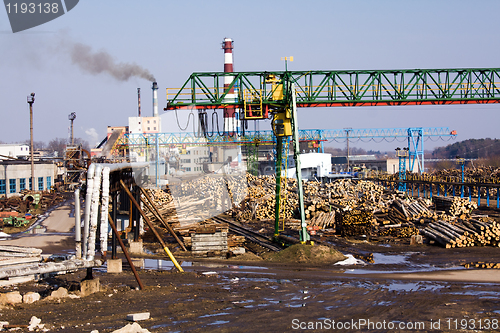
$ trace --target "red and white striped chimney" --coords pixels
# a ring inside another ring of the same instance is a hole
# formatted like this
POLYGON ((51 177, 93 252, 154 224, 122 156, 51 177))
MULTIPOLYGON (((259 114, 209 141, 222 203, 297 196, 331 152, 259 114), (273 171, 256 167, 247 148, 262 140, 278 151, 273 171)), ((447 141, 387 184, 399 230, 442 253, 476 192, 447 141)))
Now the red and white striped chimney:
MULTIPOLYGON (((233 46, 233 41, 229 38, 225 38, 222 44, 222 48, 224 51, 224 73, 230 73, 234 72, 233 65, 233 56, 232 52, 233 46)), ((226 134, 233 135, 237 128, 237 120, 235 116, 236 111, 234 107, 228 107, 224 109, 224 131, 226 134)), ((236 97, 233 86, 228 92, 224 101, 229 102, 234 102, 236 97)), ((234 76, 224 76, 224 88, 226 89, 234 79, 234 76)))

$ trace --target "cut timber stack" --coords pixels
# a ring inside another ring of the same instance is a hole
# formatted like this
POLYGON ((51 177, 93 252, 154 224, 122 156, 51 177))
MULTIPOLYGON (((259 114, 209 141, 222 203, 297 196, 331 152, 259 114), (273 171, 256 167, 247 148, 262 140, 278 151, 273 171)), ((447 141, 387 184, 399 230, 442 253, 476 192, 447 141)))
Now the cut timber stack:
POLYGON ((335 219, 336 214, 335 211, 327 212, 323 212, 319 211, 311 220, 309 224, 309 226, 317 226, 321 229, 331 228, 334 229, 336 228, 335 219))
POLYGON ((457 219, 455 224, 443 221, 438 221, 430 224, 420 231, 424 235, 440 244, 446 248, 480 246, 491 246, 500 247, 500 225, 496 222, 485 222, 473 219, 465 220, 457 219))
POLYGON ((436 210, 443 211, 447 213, 452 216, 460 216, 462 219, 471 214, 474 209, 477 209, 477 202, 470 201, 466 198, 454 197, 450 197, 436 196, 432 199, 434 200, 436 210))
POLYGON ((339 228, 342 236, 370 235, 374 220, 372 212, 364 210, 350 210, 352 211, 347 211, 340 214, 339 228))
POLYGON ((390 225, 379 228, 377 235, 380 236, 389 236, 399 238, 408 238, 414 235, 418 235, 419 234, 419 230, 412 224, 410 223, 406 223, 408 224, 390 225))

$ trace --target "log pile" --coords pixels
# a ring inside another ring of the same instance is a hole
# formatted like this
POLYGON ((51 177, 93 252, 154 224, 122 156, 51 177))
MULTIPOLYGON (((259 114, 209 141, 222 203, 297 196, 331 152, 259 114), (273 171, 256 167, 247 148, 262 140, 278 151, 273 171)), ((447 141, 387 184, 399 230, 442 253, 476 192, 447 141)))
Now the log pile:
POLYGON ((413 235, 418 235, 419 231, 414 225, 410 223, 405 224, 391 225, 380 227, 377 233, 378 236, 389 236, 397 238, 409 238, 413 235))
MULTIPOLYGON (((392 191, 368 181, 348 179, 328 183, 310 182, 304 183, 304 206, 307 226, 310 231, 328 230, 329 234, 336 233, 345 236, 369 235, 386 237, 405 238, 420 234, 446 247, 485 246, 498 246, 500 237, 499 226, 491 221, 471 218, 470 212, 476 208, 475 204, 458 198, 447 198, 434 197, 437 210, 432 207, 432 200, 406 197, 404 192, 392 191)), ((150 193, 162 203, 162 214, 170 217, 171 221, 181 221, 181 213, 196 215, 196 210, 209 211, 221 208, 221 203, 213 199, 209 193, 226 190, 231 200, 229 213, 237 220, 241 222, 252 220, 266 221, 275 219, 275 202, 276 178, 272 176, 254 176, 249 174, 245 177, 228 177, 202 178, 178 185, 176 190, 171 188, 169 193, 150 193), (178 206, 179 200, 184 206, 178 206), (180 199, 177 194, 182 194, 180 199)), ((301 224, 299 219, 297 185, 296 179, 282 179, 281 186, 283 195, 282 200, 281 221, 286 229, 300 229, 301 224)), ((176 224, 174 229, 185 236, 187 243, 192 229, 198 227, 200 222, 185 219, 183 223, 176 224)), ((234 245, 229 239, 230 247, 234 245)))
POLYGON ((324 229, 329 228, 336 229, 335 218, 336 214, 335 211, 327 212, 323 212, 321 211, 313 217, 308 225, 311 226, 316 226, 320 228, 318 229, 324 229))
POLYGON ((338 225, 339 225, 340 233, 343 237, 344 236, 370 235, 374 224, 374 220, 372 212, 367 210, 363 210, 353 209, 353 210, 342 212, 339 217, 340 217, 338 225))
POLYGON ((490 262, 470 262, 472 263, 467 263, 463 265, 466 269, 470 268, 474 268, 493 269, 500 269, 500 263, 490 262))
POLYGON ((459 216, 463 219, 471 214, 474 209, 477 209, 477 202, 470 201, 466 198, 454 197, 448 197, 436 196, 432 199, 434 200, 436 210, 440 211, 444 211, 452 216, 459 216))
POLYGON ((438 221, 434 223, 429 223, 420 233, 440 244, 446 248, 480 246, 489 246, 500 247, 500 224, 494 221, 488 221, 488 222, 472 219, 467 220, 457 219, 455 223, 451 223, 443 221, 438 221))

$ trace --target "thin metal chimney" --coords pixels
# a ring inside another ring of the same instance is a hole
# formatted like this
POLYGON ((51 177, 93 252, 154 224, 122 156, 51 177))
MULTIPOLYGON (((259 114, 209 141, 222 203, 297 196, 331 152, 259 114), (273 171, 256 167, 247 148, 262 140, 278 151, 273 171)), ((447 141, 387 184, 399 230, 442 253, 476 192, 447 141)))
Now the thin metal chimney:
POLYGON ((158 111, 158 105, 157 96, 158 86, 156 81, 154 81, 152 86, 153 94, 153 115, 154 117, 158 117, 159 116, 158 111))
POLYGON ((141 117, 141 103, 140 88, 137 88, 138 100, 138 117, 141 117))

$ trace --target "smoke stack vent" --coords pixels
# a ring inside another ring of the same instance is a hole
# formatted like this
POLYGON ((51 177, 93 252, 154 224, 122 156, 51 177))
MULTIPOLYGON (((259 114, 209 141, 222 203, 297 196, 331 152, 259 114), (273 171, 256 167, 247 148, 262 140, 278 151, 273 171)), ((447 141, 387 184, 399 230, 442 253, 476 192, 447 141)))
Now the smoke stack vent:
POLYGON ((154 117, 158 117, 159 116, 158 111, 158 105, 157 96, 158 86, 156 81, 154 81, 152 86, 153 94, 153 115, 154 117))

